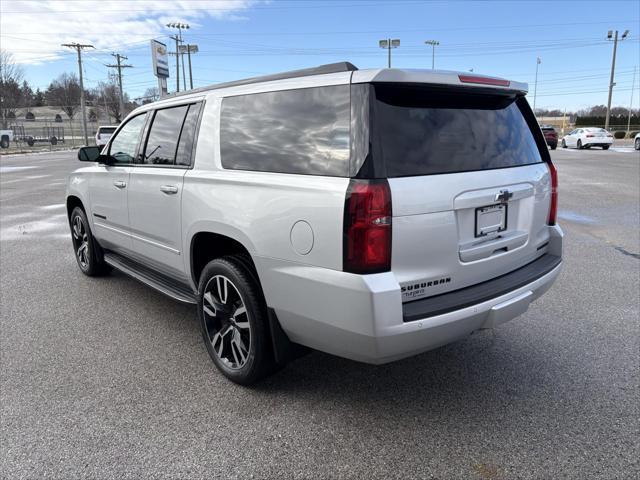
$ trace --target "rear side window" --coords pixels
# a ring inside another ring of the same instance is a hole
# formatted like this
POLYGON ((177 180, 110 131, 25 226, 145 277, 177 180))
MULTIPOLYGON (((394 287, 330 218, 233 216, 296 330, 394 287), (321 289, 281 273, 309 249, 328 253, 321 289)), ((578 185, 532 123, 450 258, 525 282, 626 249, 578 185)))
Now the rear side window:
POLYGON ((188 109, 188 105, 181 106, 156 110, 151 126, 143 156, 141 163, 157 165, 174 165, 179 138, 183 123, 188 109))
POLYGON ((223 98, 220 129, 221 141, 221 157, 223 167, 230 169, 315 175, 348 176, 349 150, 350 98, 348 85, 341 85, 262 93, 223 98))
POLYGON ((382 157, 388 177, 414 176, 494 169, 539 163, 542 159, 534 137, 513 96, 467 93, 408 86, 381 85, 375 85, 375 103, 371 130, 377 150, 375 154, 382 157))
POLYGON ((187 166, 191 165, 192 153, 195 141, 195 136, 197 128, 200 111, 202 104, 199 103, 190 105, 182 128, 176 156, 176 165, 187 166))
POLYGON ((116 129, 116 127, 101 127, 98 129, 98 133, 101 134, 110 135, 114 133, 116 129))

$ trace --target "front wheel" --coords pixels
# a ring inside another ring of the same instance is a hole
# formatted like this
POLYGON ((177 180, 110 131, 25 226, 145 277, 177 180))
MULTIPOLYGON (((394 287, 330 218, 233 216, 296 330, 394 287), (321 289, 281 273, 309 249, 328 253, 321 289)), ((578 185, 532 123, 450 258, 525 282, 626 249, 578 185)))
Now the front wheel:
POLYGON ((8 137, 2 137, 0 141, 0 147, 4 149, 8 148, 10 143, 8 137))
POLYGON ((70 224, 74 251, 77 263, 82 273, 88 276, 98 276, 108 272, 111 269, 104 262, 102 250, 93 237, 84 210, 77 206, 72 212, 70 219, 70 224))
POLYGON ((582 149, 583 147, 581 140, 578 140, 577 143, 577 149, 582 149))
POLYGON ((551 146, 550 144, 550 149, 553 150, 555 150, 557 148, 557 144, 552 144, 551 146))
POLYGON ((603 151, 604 150, 608 150, 609 149, 609 145, 606 145, 602 146, 603 151))
POLYGON ((239 256, 230 256, 212 260, 205 267, 201 275, 198 290, 198 314, 205 346, 213 362, 222 374, 234 382, 243 385, 251 385, 273 371, 275 364, 270 346, 267 309, 257 277, 239 256))
POLYGON ((561 144, 562 148, 566 149, 567 147, 565 140, 563 139, 561 142, 561 144))
POLYGON ((634 146, 635 150, 640 150, 640 138, 636 139, 635 140, 634 146))

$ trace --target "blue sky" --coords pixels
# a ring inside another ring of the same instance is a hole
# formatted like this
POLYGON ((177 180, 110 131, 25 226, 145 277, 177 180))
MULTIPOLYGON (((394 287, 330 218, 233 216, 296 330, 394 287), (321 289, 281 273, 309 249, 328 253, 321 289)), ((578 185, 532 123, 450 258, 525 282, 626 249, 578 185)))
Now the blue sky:
MULTIPOLYGON (((537 56, 541 57, 536 103, 538 107, 574 110, 596 104, 606 104, 613 44, 605 39, 608 29, 630 30, 629 38, 619 44, 613 104, 628 107, 630 99, 634 65, 640 67, 640 1, 519 2, 515 1, 483 2, 399 0, 178 0, 172 1, 66 0, 13 1, 3 0, 0 7, 1 19, 0 39, 2 48, 11 52, 23 63, 26 78, 35 86, 45 89, 51 79, 63 72, 77 71, 75 54, 58 46, 64 42, 93 43, 98 48, 85 54, 86 87, 90 87, 107 78, 109 70, 104 64, 113 62, 110 52, 125 54, 134 68, 124 70, 124 87, 131 97, 142 95, 146 88, 157 85, 151 70, 149 39, 154 38, 167 42, 171 31, 163 25, 169 20, 188 22, 192 28, 185 33, 185 40, 199 45, 200 52, 193 57, 194 85, 198 86, 260 74, 347 60, 361 68, 386 67, 386 52, 378 48, 378 40, 389 37, 401 39, 401 47, 393 51, 393 66, 400 68, 431 68, 431 47, 423 44, 425 40, 436 39, 441 43, 436 49, 436 68, 491 74, 529 82, 531 103, 537 56)), ((634 108, 640 104, 640 71, 636 74, 634 108)), ((170 91, 175 88, 175 78, 169 78, 170 91)))

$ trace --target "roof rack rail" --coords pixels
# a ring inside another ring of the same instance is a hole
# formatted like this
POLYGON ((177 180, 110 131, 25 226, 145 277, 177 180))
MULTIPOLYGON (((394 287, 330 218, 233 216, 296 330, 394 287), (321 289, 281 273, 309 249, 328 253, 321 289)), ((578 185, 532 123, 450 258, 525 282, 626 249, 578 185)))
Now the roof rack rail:
POLYGON ((350 62, 338 62, 336 63, 322 65, 315 67, 278 73, 263 76, 255 77, 206 86, 182 92, 175 92, 167 95, 163 98, 173 98, 185 95, 197 93, 224 88, 278 80, 325 74, 354 71, 359 69, 350 62))

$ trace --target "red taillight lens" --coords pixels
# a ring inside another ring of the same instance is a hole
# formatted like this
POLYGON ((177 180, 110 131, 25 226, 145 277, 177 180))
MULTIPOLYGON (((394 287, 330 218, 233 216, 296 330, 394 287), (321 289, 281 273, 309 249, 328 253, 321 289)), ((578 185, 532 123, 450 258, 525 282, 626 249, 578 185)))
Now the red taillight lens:
POLYGON ((392 213, 391 206, 391 195, 387 180, 363 180, 351 179, 345 202, 344 223, 343 267, 346 272, 362 274, 377 273, 390 270, 391 258, 392 213))
POLYGON ((595 137, 595 135, 591 134, 587 134, 586 136, 587 138, 591 138, 595 137))
POLYGON ((549 162, 548 164, 551 180, 551 197, 549 213, 548 220, 548 225, 555 225, 557 220, 558 184, 558 178, 557 171, 553 163, 549 162))
POLYGON ((471 83, 487 85, 491 85, 507 87, 510 86, 510 81, 502 79, 489 77, 469 75, 458 75, 460 82, 465 83, 471 83))

